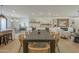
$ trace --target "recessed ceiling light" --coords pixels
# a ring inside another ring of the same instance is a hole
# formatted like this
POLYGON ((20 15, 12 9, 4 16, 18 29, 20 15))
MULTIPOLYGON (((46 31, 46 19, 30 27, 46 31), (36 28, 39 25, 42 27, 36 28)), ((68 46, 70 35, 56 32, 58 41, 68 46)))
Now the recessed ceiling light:
POLYGON ((15 10, 12 10, 13 13, 15 13, 15 10))
POLYGON ((48 15, 52 15, 51 11, 50 13, 49 11, 48 15))
POLYGON ((43 15, 42 11, 41 13, 40 11, 40 15, 43 15))
POLYGON ((35 13, 32 13, 32 15, 35 15, 35 13))
POLYGON ((13 14, 10 15, 13 16, 13 14))
POLYGON ((2 13, 4 13, 4 10, 2 10, 2 13))

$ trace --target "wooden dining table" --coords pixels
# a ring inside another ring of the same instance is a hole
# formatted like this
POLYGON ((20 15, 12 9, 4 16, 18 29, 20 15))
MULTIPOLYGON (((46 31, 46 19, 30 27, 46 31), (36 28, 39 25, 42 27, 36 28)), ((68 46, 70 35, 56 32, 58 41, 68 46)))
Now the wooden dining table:
POLYGON ((31 33, 32 34, 26 35, 26 37, 23 41, 23 51, 24 53, 28 53, 29 52, 28 47, 29 42, 49 42, 50 44, 50 53, 55 53, 55 39, 53 39, 53 38, 48 31, 44 30, 40 30, 38 31, 36 30, 31 33), (40 33, 39 34, 39 32, 40 32, 40 33))

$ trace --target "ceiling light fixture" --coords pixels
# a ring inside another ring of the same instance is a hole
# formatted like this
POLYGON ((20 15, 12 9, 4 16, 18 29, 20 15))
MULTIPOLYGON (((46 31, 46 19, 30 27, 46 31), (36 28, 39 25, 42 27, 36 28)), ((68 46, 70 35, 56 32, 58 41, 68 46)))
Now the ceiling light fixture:
POLYGON ((43 15, 42 11, 41 13, 40 11, 40 15, 43 15))
POLYGON ((3 10, 3 5, 0 5, 1 9, 0 7, 1 11, 0 14, 0 18, 7 18, 3 15, 3 11, 2 8, 3 10))
POLYGON ((52 15, 50 11, 48 14, 48 15, 52 15))
POLYGON ((32 13, 32 15, 35 15, 35 13, 32 13))
POLYGON ((13 13, 15 13, 15 10, 12 10, 13 13))

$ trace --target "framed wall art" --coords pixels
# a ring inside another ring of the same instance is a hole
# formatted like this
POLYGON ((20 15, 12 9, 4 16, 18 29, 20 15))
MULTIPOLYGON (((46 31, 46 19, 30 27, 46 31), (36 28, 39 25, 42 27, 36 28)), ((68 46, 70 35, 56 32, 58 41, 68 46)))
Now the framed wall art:
POLYGON ((60 27, 64 27, 65 28, 69 26, 69 19, 57 19, 57 26, 60 27))

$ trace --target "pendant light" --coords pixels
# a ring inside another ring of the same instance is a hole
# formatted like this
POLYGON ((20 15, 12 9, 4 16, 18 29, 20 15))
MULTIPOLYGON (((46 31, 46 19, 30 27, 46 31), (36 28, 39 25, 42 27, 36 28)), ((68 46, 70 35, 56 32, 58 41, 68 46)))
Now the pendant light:
POLYGON ((3 14, 3 5, 0 5, 0 30, 4 30, 4 29, 7 29, 7 19, 6 16, 3 14), (6 24, 6 26, 4 25, 3 24, 6 24), (4 20, 6 20, 5 22, 4 20), (2 23, 4 23, 2 24, 2 23), (6 22, 6 23, 5 23, 6 22), (3 27, 4 27, 4 28, 3 27))
POLYGON ((1 8, 0 9, 1 9, 0 14, 0 18, 5 18, 6 19, 5 15, 4 17, 2 10, 3 12, 2 8, 3 10, 3 5, 0 5, 1 8))

